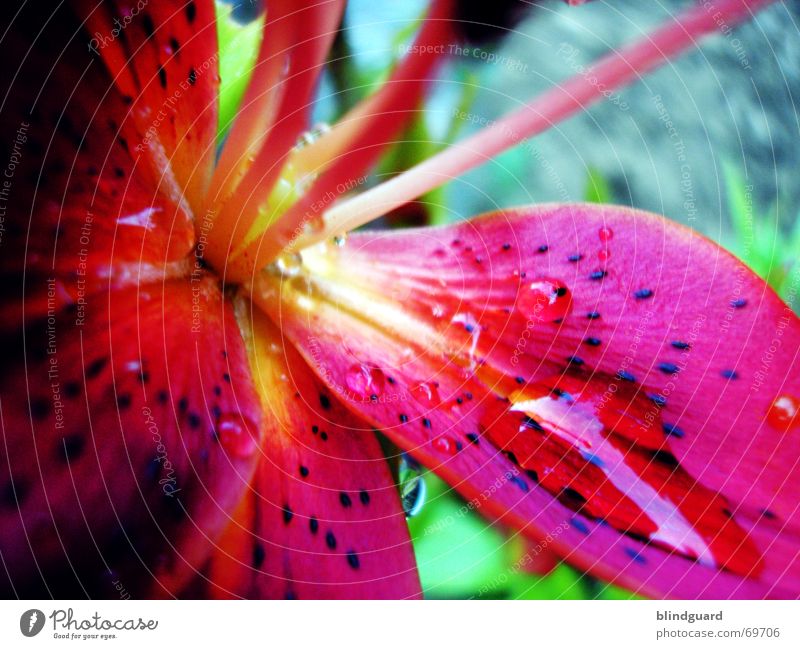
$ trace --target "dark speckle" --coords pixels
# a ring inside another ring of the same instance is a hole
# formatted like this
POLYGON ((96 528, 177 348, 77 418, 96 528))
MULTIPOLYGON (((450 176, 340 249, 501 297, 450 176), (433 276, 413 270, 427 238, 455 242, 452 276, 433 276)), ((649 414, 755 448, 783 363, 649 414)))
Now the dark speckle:
POLYGON ((685 432, 681 428, 676 425, 672 424, 665 423, 661 426, 663 430, 666 435, 681 438, 685 437, 685 432))
POLYGON ((179 399, 178 404, 179 409, 181 412, 185 412, 188 408, 188 398, 184 396, 179 399))
POLYGON ((566 360, 568 364, 576 366, 580 366, 584 365, 584 360, 577 356, 572 355, 574 356, 567 356, 566 360))
POLYGON ((180 44, 178 40, 176 38, 172 37, 171 39, 170 37, 170 45, 174 54, 177 54, 180 48, 180 44))
POLYGON ((521 385, 525 383, 525 381, 524 377, 520 376, 517 376, 515 379, 516 383, 521 385))
POLYGON ((676 340, 671 342, 671 345, 675 348, 681 350, 685 350, 690 349, 691 345, 689 343, 682 341, 678 340, 676 340))
POLYGON ((191 24, 193 23, 196 17, 196 8, 195 4, 193 0, 192 0, 186 5, 185 10, 187 21, 191 24))
POLYGON ((617 375, 621 380, 629 382, 636 382, 635 376, 629 372, 624 370, 618 370, 617 375))
POLYGON ((663 395, 657 394, 648 394, 647 397, 655 404, 660 407, 664 407, 667 403, 667 399, 663 395))
POLYGON ((91 379, 97 377, 103 370, 107 363, 107 358, 99 358, 89 364, 89 365, 86 369, 86 376, 91 379))
POLYGON ((45 398, 35 398, 31 403, 31 410, 33 417, 39 420, 42 420, 46 418, 49 412, 49 401, 45 398))
POLYGON ((586 317, 591 320, 599 319, 601 316, 599 312, 595 311, 591 311, 586 314, 586 317))
POLYGON ((226 383, 230 383, 231 382, 231 378, 230 374, 226 372, 222 374, 223 379, 226 383))
POLYGON ((586 535, 589 533, 589 529, 587 525, 581 520, 577 518, 572 518, 570 521, 571 526, 581 533, 586 535))
POLYGON ((606 277, 607 275, 607 271, 605 270, 596 270, 591 273, 590 272, 589 279, 592 280, 600 280, 606 277))
POLYGON ((731 308, 732 307, 736 309, 740 309, 746 306, 748 301, 744 298, 738 298, 730 301, 731 308))
POLYGON ((598 338, 594 337, 588 337, 583 340, 583 341, 586 345, 595 347, 600 345, 602 341, 598 338))
POLYGON ((19 479, 12 478, 3 488, 0 498, 3 505, 10 508, 18 508, 25 499, 29 492, 29 486, 27 482, 19 479))
POLYGON ((735 380, 739 378, 738 373, 734 370, 730 369, 726 369, 721 371, 721 377, 731 380, 735 380))
POLYGON ((329 530, 326 534, 325 539, 326 544, 329 549, 335 549, 337 545, 337 541, 335 536, 332 531, 329 530))
POLYGON ((650 289, 644 288, 646 289, 640 289, 634 292, 634 297, 637 299, 647 299, 653 297, 653 291, 650 289))
POLYGON ((544 432, 545 430, 539 422, 527 415, 525 415, 521 422, 524 427, 541 432, 544 432))
POLYGON ((188 83, 191 85, 195 85, 197 78, 196 72, 195 72, 194 68, 190 68, 188 75, 188 83))
POLYGON ((350 549, 347 553, 347 562, 350 567, 355 570, 359 569, 360 565, 360 561, 358 556, 356 552, 350 549))
POLYGON ((541 244, 537 249, 538 253, 544 253, 548 251, 549 250, 549 246, 545 244, 541 244))
POLYGON ((293 511, 288 504, 285 504, 282 509, 283 522, 287 525, 290 523, 294 515, 293 511))
POLYGON ((626 554, 634 561, 641 564, 645 564, 646 562, 645 558, 641 555, 639 551, 634 548, 626 547, 625 546, 624 550, 626 554))
POLYGON ((297 595, 292 589, 286 591, 284 598, 286 600, 295 600, 297 599, 297 595))
POLYGON ((145 33, 148 39, 152 37, 155 29, 153 21, 150 15, 145 12, 142 16, 142 26, 145 33))
POLYGON ((509 243, 505 243, 502 245, 502 249, 505 251, 506 251, 510 250, 511 246, 511 244, 509 243))
POLYGON ((370 502, 370 497, 369 493, 365 490, 361 489, 359 493, 359 499, 361 503, 365 506, 369 504, 370 502))
POLYGON ((196 413, 190 413, 187 418, 188 423, 191 428, 197 430, 200 426, 202 421, 200 416, 196 413))
POLYGON ((331 405, 330 398, 326 395, 321 393, 319 396, 319 399, 321 407, 326 410, 330 409, 331 405))
POLYGON ((328 434, 324 431, 320 433, 320 437, 323 441, 327 441, 328 439, 328 434))
POLYGON ((572 254, 566 259, 570 262, 575 263, 579 261, 583 258, 583 255, 579 253, 574 253, 576 254, 572 254))
POLYGON ((265 551, 263 547, 260 543, 256 541, 253 546, 252 564, 255 569, 260 569, 265 559, 265 551))
POLYGON ((339 496, 340 502, 343 507, 348 508, 352 506, 352 501, 349 495, 345 492, 341 492, 339 496))
POLYGON ((168 392, 167 391, 162 389, 163 390, 159 390, 156 397, 159 403, 164 404, 166 404, 168 400, 169 396, 168 392))
POLYGON ((526 493, 529 491, 529 487, 526 481, 518 475, 511 476, 511 481, 519 487, 522 491, 526 493))
POLYGON ((776 514, 767 508, 766 508, 761 511, 762 516, 766 519, 771 520, 773 520, 777 518, 776 514))
POLYGON ((166 72, 163 66, 159 66, 158 73, 159 83, 163 89, 167 89, 167 77, 166 72))
POLYGON ((678 366, 673 363, 663 362, 658 365, 658 369, 665 374, 672 375, 676 374, 679 370, 678 366))
POLYGON ((305 466, 301 465, 299 467, 299 471, 300 475, 304 478, 308 476, 309 474, 309 469, 305 466))
POLYGON ((426 418, 423 418, 422 421, 424 427, 430 429, 432 426, 430 419, 426 418))
POLYGON ((120 410, 127 409, 131 404, 131 395, 126 393, 122 393, 117 396, 117 405, 120 410))
POLYGON ((318 532, 319 526, 318 520, 314 517, 309 518, 309 527, 310 531, 312 534, 316 534, 318 532))
POLYGON ((475 433, 466 433, 466 438, 470 443, 474 445, 478 445, 480 444, 480 440, 477 434, 475 433))
POLYGON ((78 459, 83 452, 85 447, 85 440, 83 436, 79 434, 73 434, 64 437, 62 440, 62 446, 59 455, 62 459, 68 463, 70 463, 78 459))
POLYGON ((407 415, 403 414, 399 414, 399 419, 401 423, 405 423, 408 422, 408 418, 407 415))

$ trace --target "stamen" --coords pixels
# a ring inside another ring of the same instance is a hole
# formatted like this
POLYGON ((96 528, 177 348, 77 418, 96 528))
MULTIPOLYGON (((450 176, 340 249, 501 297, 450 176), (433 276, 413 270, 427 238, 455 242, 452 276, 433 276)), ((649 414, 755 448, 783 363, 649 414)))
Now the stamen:
MULTIPOLYGON (((750 18, 755 11, 771 4, 775 0, 718 0, 711 8, 701 4, 684 12, 648 36, 622 49, 606 55, 591 70, 592 74, 579 74, 544 93, 534 100, 460 143, 454 145, 403 173, 355 197, 335 205, 324 214, 324 227, 301 238, 293 247, 300 249, 367 223, 403 205, 492 158, 525 139, 541 132, 601 99, 605 91, 618 89, 696 44, 698 37, 717 31, 722 24, 731 26, 750 18)), ((255 260, 256 267, 262 266, 278 253, 273 241, 261 247, 255 260)))

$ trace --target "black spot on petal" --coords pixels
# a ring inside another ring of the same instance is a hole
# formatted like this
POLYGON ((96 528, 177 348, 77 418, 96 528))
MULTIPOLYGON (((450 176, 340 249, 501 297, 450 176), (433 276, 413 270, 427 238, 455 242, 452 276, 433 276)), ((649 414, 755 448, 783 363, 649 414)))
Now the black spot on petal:
POLYGON ((319 526, 318 520, 314 517, 309 518, 309 527, 310 531, 312 534, 316 534, 318 532, 319 526))
POLYGON ((62 460, 68 463, 71 463, 78 459, 83 453, 85 446, 85 439, 83 435, 79 434, 72 434, 62 438, 61 445, 58 456, 62 460))
POLYGON ((722 377, 731 380, 735 380, 739 378, 738 374, 735 370, 729 369, 725 369, 720 372, 722 377))
POLYGON ((351 568, 355 570, 359 569, 360 565, 360 561, 357 553, 353 550, 349 550, 346 555, 348 564, 351 568))
POLYGON ((664 423, 662 426, 663 431, 666 435, 681 438, 685 437, 685 432, 681 428, 676 425, 672 424, 664 423))
POLYGON ((319 396, 319 399, 321 407, 326 410, 330 409, 331 405, 330 398, 326 395, 321 393, 319 396))
POLYGON ((335 536, 332 531, 329 530, 326 534, 325 539, 326 544, 329 549, 335 549, 337 545, 337 541, 335 536))
POLYGON ((672 375, 676 374, 679 370, 678 366, 673 363, 667 362, 663 362, 658 365, 658 369, 665 374, 672 375))
POLYGON ((592 280, 596 280, 594 281, 600 280, 606 277, 607 275, 607 271, 605 270, 596 270, 591 273, 590 272, 589 279, 592 280))
POLYGON ((260 569, 265 559, 265 551, 263 547, 260 543, 256 541, 253 546, 252 564, 255 569, 260 569))
POLYGON ((653 290, 645 288, 643 289, 639 289, 634 292, 634 297, 639 300, 651 298, 653 295, 653 290))
POLYGON ((369 493, 365 490, 360 490, 359 495, 359 499, 361 503, 365 506, 369 504, 370 502, 370 497, 369 493))
POLYGON ((748 301, 744 298, 738 298, 730 301, 731 308, 732 307, 736 309, 740 309, 746 306, 748 301))
POLYGON ((583 340, 583 341, 586 345, 595 347, 600 345, 602 341, 598 338, 594 337, 588 337, 583 340))
POLYGON ((282 509, 282 513, 284 524, 288 525, 291 521, 294 515, 293 511, 288 504, 285 504, 282 509))
POLYGON ((349 495, 345 492, 341 492, 339 496, 340 502, 343 507, 348 508, 352 506, 352 501, 349 495))

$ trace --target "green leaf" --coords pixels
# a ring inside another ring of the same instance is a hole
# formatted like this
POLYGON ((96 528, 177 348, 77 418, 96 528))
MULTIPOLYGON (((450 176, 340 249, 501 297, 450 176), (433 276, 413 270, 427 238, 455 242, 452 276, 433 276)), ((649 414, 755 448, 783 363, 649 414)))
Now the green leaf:
POLYGON ((220 99, 218 141, 221 141, 229 128, 236 114, 249 81, 257 58, 263 29, 264 19, 263 13, 256 19, 243 25, 232 17, 232 6, 217 0, 216 7, 218 36, 220 55, 219 63, 220 73, 220 99))

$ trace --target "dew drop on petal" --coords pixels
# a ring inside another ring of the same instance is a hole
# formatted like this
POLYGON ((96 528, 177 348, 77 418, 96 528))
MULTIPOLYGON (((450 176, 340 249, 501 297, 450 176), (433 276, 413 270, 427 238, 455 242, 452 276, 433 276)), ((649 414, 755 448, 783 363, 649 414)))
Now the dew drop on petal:
POLYGON ((446 435, 441 435, 431 440, 431 445, 436 451, 444 454, 453 455, 457 452, 458 448, 454 440, 450 437, 446 435))
POLYGON ((288 277, 294 277, 298 275, 302 268, 303 260, 300 253, 284 253, 278 257, 272 266, 281 276, 288 277))
POLYGON ((379 368, 362 363, 356 363, 349 368, 346 374, 345 381, 348 389, 358 396, 365 399, 380 395, 383 391, 385 383, 385 375, 379 368))
POLYGON ((543 278, 522 285, 517 301, 517 307, 524 317, 532 321, 547 322, 552 322, 562 319, 571 311, 572 305, 571 293, 562 281, 547 278, 543 278))
POLYGON ((417 515, 422 511, 426 498, 426 485, 423 475, 423 470, 419 463, 407 454, 403 454, 400 459, 398 470, 398 484, 400 492, 401 501, 406 517, 411 518, 417 515))
POLYGON ((218 419, 216 427, 216 433, 221 445, 230 455, 241 458, 250 457, 256 450, 258 441, 255 435, 256 425, 246 421, 239 413, 223 413, 218 419))
POLYGON ((434 382, 426 381, 424 382, 420 382, 411 387, 411 393, 417 401, 427 407, 434 408, 438 407, 441 403, 441 398, 440 398, 437 386, 434 382))
POLYGON ((609 226, 604 226, 599 229, 598 234, 600 240, 604 242, 608 241, 613 238, 613 231, 609 226))
POLYGON ((767 420, 770 425, 782 431, 786 431, 800 427, 800 399, 787 394, 784 394, 777 397, 770 407, 767 414, 767 420))

